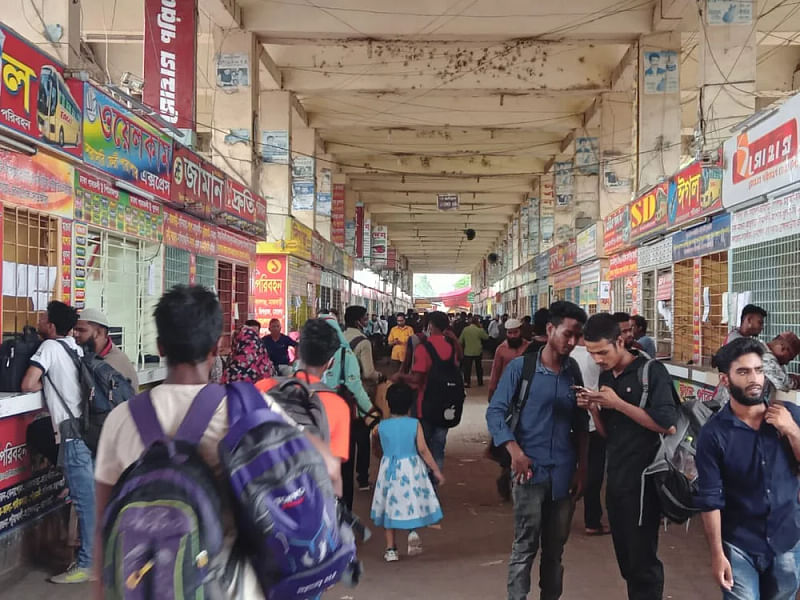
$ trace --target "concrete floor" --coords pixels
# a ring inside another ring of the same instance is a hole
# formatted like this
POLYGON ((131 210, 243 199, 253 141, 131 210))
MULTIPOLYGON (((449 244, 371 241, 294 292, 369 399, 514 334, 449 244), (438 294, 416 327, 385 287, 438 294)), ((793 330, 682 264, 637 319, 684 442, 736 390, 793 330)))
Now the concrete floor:
MULTIPOLYGON (((333 600, 406 600, 410 599, 499 600, 505 598, 506 567, 512 534, 511 505, 500 503, 495 490, 496 465, 482 458, 487 437, 484 420, 485 388, 472 388, 463 424, 451 432, 444 474, 448 480, 441 490, 445 518, 442 531, 428 530, 422 533, 426 551, 422 556, 409 559, 403 555, 398 563, 383 563, 383 535, 381 530, 374 531, 374 537, 359 551, 367 572, 360 586, 354 589, 338 587, 324 596, 333 600)), ((587 537, 583 535, 582 507, 578 504, 572 535, 565 550, 565 583, 564 600, 617 600, 625 598, 625 589, 616 565, 610 537, 587 537)), ((660 554, 666 569, 666 598, 685 600, 721 597, 709 576, 707 551, 698 518, 688 527, 670 526, 662 536, 660 554)), ((0 599, 40 599, 56 592, 56 587, 45 582, 47 573, 33 569, 3 584, 0 599)), ((86 600, 88 589, 82 586, 59 586, 58 600, 86 600)), ((356 513, 369 515, 370 494, 356 492, 356 513)), ((530 598, 539 598, 536 586, 530 598)))

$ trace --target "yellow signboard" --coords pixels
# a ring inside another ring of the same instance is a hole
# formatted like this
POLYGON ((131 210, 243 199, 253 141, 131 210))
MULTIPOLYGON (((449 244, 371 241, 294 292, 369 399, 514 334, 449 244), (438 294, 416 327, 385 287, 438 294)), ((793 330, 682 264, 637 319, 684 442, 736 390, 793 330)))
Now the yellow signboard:
POLYGON ((308 260, 311 260, 312 245, 313 233, 311 229, 293 218, 289 218, 286 223, 286 228, 283 240, 272 242, 259 242, 257 246, 257 254, 290 254, 294 256, 308 260))

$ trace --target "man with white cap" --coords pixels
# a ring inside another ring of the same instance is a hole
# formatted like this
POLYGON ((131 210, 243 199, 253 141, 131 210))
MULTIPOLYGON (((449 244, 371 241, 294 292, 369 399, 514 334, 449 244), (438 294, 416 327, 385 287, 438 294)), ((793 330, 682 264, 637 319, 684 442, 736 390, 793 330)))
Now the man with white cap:
POLYGON ((88 308, 81 312, 73 333, 78 344, 95 353, 131 382, 133 389, 137 390, 139 385, 137 374, 130 359, 113 343, 109 336, 110 321, 106 315, 98 309, 88 308))

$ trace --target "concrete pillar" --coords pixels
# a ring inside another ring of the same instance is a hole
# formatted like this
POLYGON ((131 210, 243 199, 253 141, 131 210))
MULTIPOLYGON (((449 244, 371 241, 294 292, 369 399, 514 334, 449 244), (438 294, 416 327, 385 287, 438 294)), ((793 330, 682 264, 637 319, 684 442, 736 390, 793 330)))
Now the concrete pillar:
MULTIPOLYGON (((334 168, 333 157, 328 154, 317 154, 316 167, 316 172, 318 189, 317 198, 317 204, 315 208, 316 230, 323 238, 330 241, 331 237, 331 219, 333 172, 334 168), (323 193, 327 195, 324 202, 322 197, 323 193)), ((318 143, 318 150, 322 150, 322 144, 318 143)))
POLYGON ((232 55, 248 64, 249 80, 240 79, 240 84, 234 87, 218 88, 214 97, 212 116, 214 127, 212 131, 212 163, 231 175, 236 175, 244 183, 253 188, 259 188, 258 169, 260 162, 260 153, 255 152, 256 134, 254 130, 255 114, 258 108, 259 70, 257 39, 253 34, 236 29, 226 30, 215 27, 213 33, 214 47, 219 49, 218 55, 225 60, 232 55))
POLYGON ((314 159, 314 178, 313 203, 310 210, 296 210, 297 203, 292 207, 292 215, 304 224, 312 229, 315 229, 315 222, 316 192, 318 188, 318 183, 316 179, 316 175, 318 167, 316 163, 317 147, 317 135, 315 129, 301 126, 292 128, 292 138, 291 142, 292 158, 295 167, 299 162, 305 162, 309 157, 314 159))
POLYGON ((599 151, 602 158, 599 176, 599 217, 603 218, 630 200, 634 175, 635 157, 631 156, 635 152, 633 141, 634 129, 631 125, 631 116, 635 107, 632 94, 628 92, 602 93, 600 108, 600 124, 599 151))
POLYGON ((638 180, 637 190, 650 186, 673 174, 680 167, 681 145, 681 112, 679 75, 681 52, 681 34, 677 32, 641 36, 639 48, 638 102, 639 106, 637 123, 638 139, 638 180))
POLYGON ((40 46, 41 49, 57 58, 69 68, 78 69, 84 67, 80 58, 80 40, 81 4, 73 0, 44 0, 32 3, 27 0, 4 0, 3 5, 2 22, 13 29, 23 37, 40 46))
POLYGON ((753 114, 756 109, 756 76, 757 54, 756 30, 751 21, 738 24, 717 24, 718 20, 714 14, 708 15, 704 10, 705 33, 698 36, 698 115, 700 119, 695 131, 699 134, 699 150, 714 150, 731 135, 730 128, 753 114))
POLYGON ((576 233, 595 221, 599 218, 599 198, 598 194, 599 176, 599 144, 600 130, 593 128, 585 128, 576 132, 573 144, 574 154, 573 162, 574 166, 574 187, 573 232, 576 233))
POLYGON ((292 120, 291 97, 289 92, 281 91, 262 91, 259 96, 259 107, 258 124, 259 136, 256 141, 261 149, 262 163, 260 169, 260 193, 267 199, 268 215, 268 241, 278 241, 282 238, 286 229, 286 221, 291 213, 291 166, 289 158, 291 154, 291 140, 292 120))

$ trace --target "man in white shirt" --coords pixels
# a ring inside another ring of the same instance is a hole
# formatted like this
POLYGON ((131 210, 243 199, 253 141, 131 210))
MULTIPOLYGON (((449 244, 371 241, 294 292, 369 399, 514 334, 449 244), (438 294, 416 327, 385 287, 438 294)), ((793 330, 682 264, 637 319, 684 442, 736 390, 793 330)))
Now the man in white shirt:
POLYGON ((42 391, 53 425, 59 449, 59 465, 63 470, 72 502, 77 514, 80 540, 76 560, 65 572, 50 579, 52 583, 83 583, 91 580, 92 550, 95 526, 95 491, 93 473, 94 464, 91 452, 81 437, 80 420, 82 413, 81 391, 74 357, 83 355, 83 351, 69 335, 79 319, 77 310, 59 301, 53 301, 48 304, 46 312, 40 314, 37 330, 44 341, 30 360, 31 364, 22 381, 22 392, 42 391))

